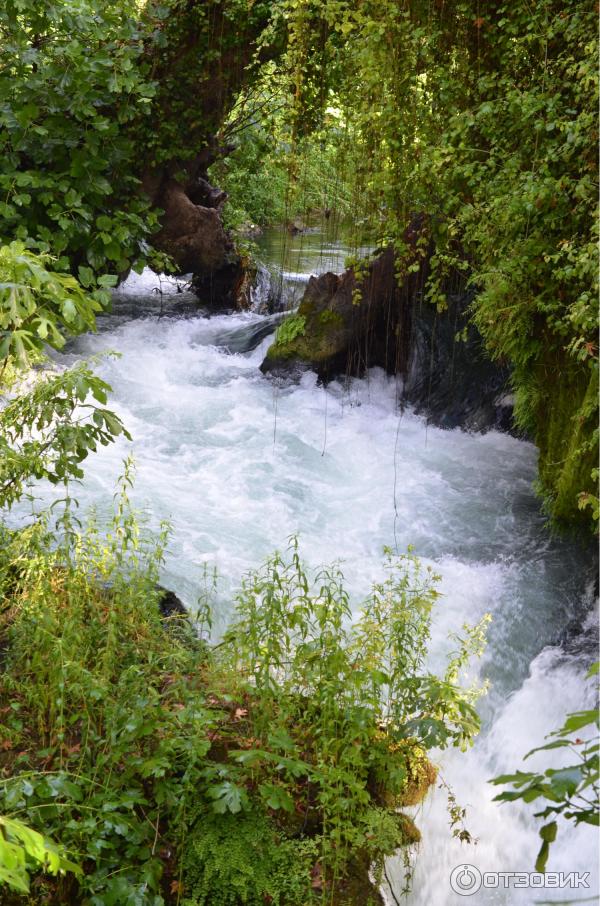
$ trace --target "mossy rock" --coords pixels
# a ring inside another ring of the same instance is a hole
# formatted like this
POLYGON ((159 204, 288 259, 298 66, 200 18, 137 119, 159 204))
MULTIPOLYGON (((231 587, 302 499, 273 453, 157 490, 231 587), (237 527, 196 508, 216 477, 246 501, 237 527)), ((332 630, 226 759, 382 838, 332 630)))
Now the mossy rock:
MULTIPOLYGON (((266 354, 270 360, 295 359, 316 364, 326 361, 336 354, 340 348, 339 332, 343 327, 343 318, 331 312, 320 314, 316 319, 316 330, 314 326, 308 331, 304 327, 302 331, 287 339, 284 333, 283 338, 277 338, 266 354), (323 318, 325 314, 331 315, 329 318, 323 318)), ((298 316, 292 316, 296 324, 298 316)), ((283 327, 288 323, 284 320, 283 327)))
POLYGON ((391 744, 389 748, 390 759, 395 759, 401 762, 406 772, 406 779, 401 788, 391 788, 385 777, 371 776, 369 784, 369 788, 374 801, 379 805, 389 809, 399 809, 419 804, 425 797, 431 786, 435 784, 437 776, 437 769, 428 758, 425 750, 411 741, 391 744))
POLYGON ((278 329, 274 340, 261 367, 264 372, 288 370, 295 363, 314 368, 318 371, 344 353, 348 340, 346 322, 341 313, 329 307, 335 300, 344 281, 348 282, 348 278, 329 273, 317 278, 311 277, 298 312, 289 316, 282 323, 278 329))
POLYGON ((559 361, 554 368, 545 367, 538 369, 537 379, 542 390, 536 415, 535 441, 539 448, 539 485, 547 500, 547 510, 558 524, 591 524, 589 510, 579 508, 579 495, 598 495, 598 490, 592 474, 598 463, 598 437, 596 431, 598 419, 598 368, 594 366, 587 371, 567 361, 559 361))
MULTIPOLYGON (((377 875, 377 869, 373 866, 370 856, 367 852, 361 852, 354 857, 346 868, 346 875, 340 883, 332 900, 334 906, 376 906, 383 906, 384 901, 379 891, 377 880, 372 880, 373 875, 377 875)), ((407 815, 399 813, 393 817, 397 826, 397 837, 395 848, 418 844, 421 840, 421 833, 412 819, 407 815)))
POLYGON ((401 846, 411 846, 420 843, 422 838, 421 833, 412 818, 405 814, 401 813, 398 814, 399 828, 401 834, 400 843, 401 846))

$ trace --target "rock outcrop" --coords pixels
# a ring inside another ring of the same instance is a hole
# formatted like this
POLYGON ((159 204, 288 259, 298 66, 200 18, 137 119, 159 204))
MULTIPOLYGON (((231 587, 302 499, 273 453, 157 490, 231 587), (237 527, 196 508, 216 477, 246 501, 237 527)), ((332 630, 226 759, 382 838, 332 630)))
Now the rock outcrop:
POLYGON ((341 374, 353 375, 363 373, 366 368, 378 365, 391 372, 403 371, 407 369, 410 337, 409 300, 416 290, 415 279, 411 278, 399 286, 394 273, 395 261, 393 251, 389 248, 373 261, 361 277, 352 268, 340 276, 330 273, 311 278, 297 313, 290 322, 284 322, 261 367, 264 373, 289 374, 307 367, 313 368, 324 381, 341 374))
POLYGON ((415 266, 403 269, 404 276, 398 279, 399 262, 392 249, 388 248, 379 254, 361 273, 352 267, 340 276, 330 273, 311 278, 298 310, 281 325, 261 367, 263 373, 294 380, 304 369, 313 369, 323 381, 342 376, 362 376, 368 367, 378 366, 402 378, 402 398, 434 423, 446 428, 461 427, 479 431, 494 427, 510 431, 512 424, 512 398, 508 391, 509 370, 489 360, 481 337, 469 319, 469 308, 473 295, 460 276, 445 287, 447 304, 442 312, 425 300, 425 285, 429 271, 429 255, 414 257, 415 266))
POLYGON ((170 256, 177 266, 179 273, 192 273, 192 287, 202 305, 215 309, 244 309, 251 306, 250 292, 251 278, 248 261, 237 253, 230 235, 225 229, 221 217, 221 209, 227 195, 219 189, 212 186, 204 176, 197 175, 184 185, 172 177, 157 178, 157 174, 149 174, 145 180, 144 189, 156 206, 162 209, 161 229, 153 238, 153 244, 170 256))

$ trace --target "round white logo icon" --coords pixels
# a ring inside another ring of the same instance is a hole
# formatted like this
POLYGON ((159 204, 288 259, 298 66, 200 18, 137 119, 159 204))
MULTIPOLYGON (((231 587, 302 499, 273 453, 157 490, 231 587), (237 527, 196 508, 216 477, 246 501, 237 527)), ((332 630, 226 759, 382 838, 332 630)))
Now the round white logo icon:
POLYGON ((481 888, 482 882, 482 876, 480 871, 475 866, 468 864, 464 864, 456 867, 452 872, 450 878, 450 883, 453 891, 463 896, 469 896, 474 894, 481 888))

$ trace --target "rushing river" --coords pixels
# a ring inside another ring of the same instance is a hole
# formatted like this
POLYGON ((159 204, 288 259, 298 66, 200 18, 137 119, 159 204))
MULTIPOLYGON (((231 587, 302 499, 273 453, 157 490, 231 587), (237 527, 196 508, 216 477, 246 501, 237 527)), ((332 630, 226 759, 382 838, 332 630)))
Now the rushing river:
MULTIPOLYGON (((532 488, 537 461, 534 446, 495 431, 482 435, 436 429, 409 411, 399 412, 397 382, 377 370, 345 387, 335 382, 325 389, 308 373, 298 386, 281 388, 263 376, 258 369, 278 317, 252 313, 206 317, 174 283, 146 273, 127 282, 116 296, 113 314, 102 319, 98 334, 80 337, 61 358, 63 362, 113 349, 122 357, 106 359, 97 369, 114 386, 113 404, 134 437, 131 446, 124 439, 90 459, 78 500, 107 514, 124 456, 133 451, 137 466, 134 502, 149 513, 152 525, 167 517, 173 528, 163 581, 193 608, 201 587, 204 564, 218 569, 217 630, 225 625, 231 593, 242 574, 297 532, 304 557, 313 566, 340 559, 356 605, 379 572, 384 544, 403 550, 410 544, 442 574, 442 593, 434 628, 433 662, 441 661, 449 633, 492 612, 488 650, 477 671, 491 680, 491 692, 481 705, 485 727, 471 752, 441 755, 442 775, 468 810, 466 825, 479 842, 470 846, 451 839, 444 790, 436 790, 416 813, 423 835, 408 903, 429 906, 463 903, 526 903, 591 897, 597 888, 593 829, 563 827, 550 856, 549 871, 590 872, 590 890, 481 890, 471 898, 454 894, 449 881, 452 868, 469 863, 483 872, 532 871, 538 844, 533 809, 492 803, 495 790, 485 781, 499 773, 519 768, 522 756, 563 720, 564 713, 585 706, 583 674, 590 657, 577 652, 577 645, 559 645, 564 629, 590 606, 588 558, 576 545, 549 537, 532 488)), ((311 272, 342 268, 347 248, 316 235, 265 244, 272 268, 278 269, 285 292, 304 283, 311 272)), ((397 898, 402 887, 402 865, 393 861, 387 867, 397 898)))

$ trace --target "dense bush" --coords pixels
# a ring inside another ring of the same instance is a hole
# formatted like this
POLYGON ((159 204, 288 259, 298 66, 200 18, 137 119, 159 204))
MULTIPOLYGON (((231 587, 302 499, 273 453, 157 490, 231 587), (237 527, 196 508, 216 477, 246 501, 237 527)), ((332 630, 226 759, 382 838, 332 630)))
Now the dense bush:
POLYGON ((36 251, 52 253, 57 268, 77 276, 85 288, 95 288, 98 276, 121 273, 148 260, 160 267, 165 265, 165 256, 154 253, 148 245, 159 228, 159 209, 149 185, 166 177, 181 176, 184 183, 197 168, 183 174, 186 166, 213 144, 238 87, 244 82, 253 49, 249 39, 256 39, 271 17, 271 4, 241 0, 213 0, 209 3, 190 3, 179 0, 73 0, 66 4, 50 0, 7 0, 0 8, 0 243, 18 239, 36 251))
POLYGON ((135 3, 80 1, 66 5, 40 0, 34 4, 9 1, 0 8, 0 152, 2 158, 0 220, 0 241, 17 238, 57 257, 57 267, 78 274, 86 286, 91 286, 99 273, 118 273, 142 256, 141 241, 148 237, 157 221, 139 193, 139 182, 131 166, 136 154, 131 128, 155 93, 144 51, 135 3))

